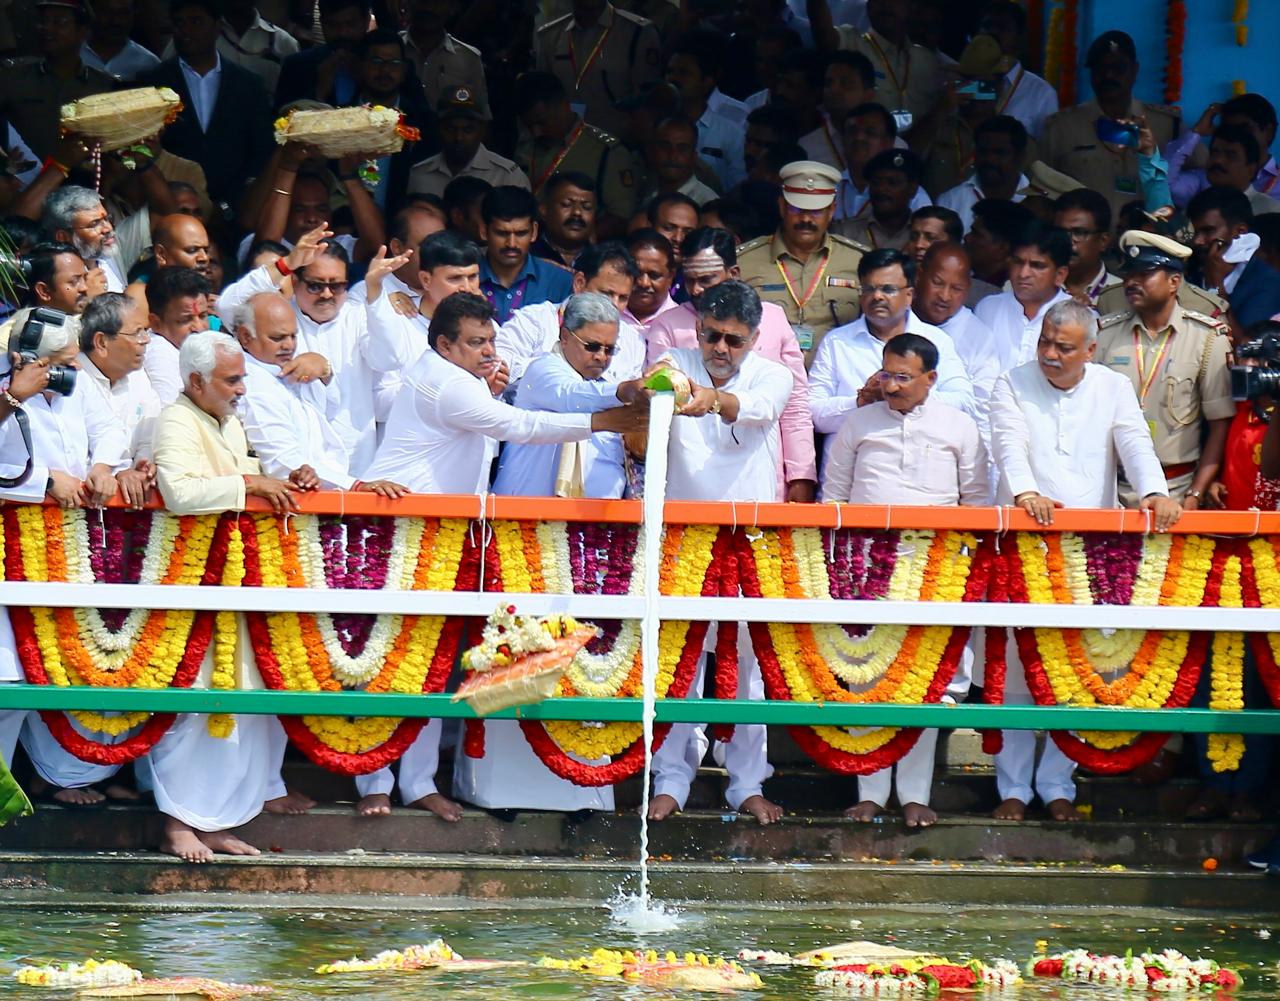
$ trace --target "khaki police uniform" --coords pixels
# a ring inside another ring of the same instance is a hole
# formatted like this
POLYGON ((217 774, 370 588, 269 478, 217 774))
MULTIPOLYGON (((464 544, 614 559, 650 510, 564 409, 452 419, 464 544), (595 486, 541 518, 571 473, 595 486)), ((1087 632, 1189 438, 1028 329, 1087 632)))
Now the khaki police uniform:
POLYGON ((466 88, 479 95, 487 105, 487 90, 482 58, 479 50, 455 38, 446 32, 442 43, 430 52, 423 52, 406 31, 401 33, 408 57, 412 62, 423 85, 428 103, 434 106, 447 89, 466 88))
MULTIPOLYGON (((1047 120, 1039 150, 1041 160, 1108 198, 1115 217, 1126 204, 1144 197, 1139 175, 1137 150, 1106 146, 1096 135, 1096 121, 1104 115, 1095 100, 1056 113, 1047 120)), ((1162 149, 1179 134, 1180 114, 1176 108, 1145 103, 1134 99, 1127 115, 1135 120, 1144 115, 1158 145, 1162 149)))
POLYGON ((545 24, 537 31, 535 41, 536 69, 551 72, 561 80, 571 103, 585 105, 585 117, 613 135, 621 134, 626 124, 626 113, 615 108, 616 102, 639 93, 642 85, 661 78, 660 41, 657 30, 649 20, 607 3, 595 26, 585 27, 578 26, 572 13, 545 24))
POLYGON ((869 248, 840 235, 829 233, 821 246, 803 263, 788 250, 779 232, 743 244, 738 248, 737 257, 742 280, 756 289, 761 299, 781 307, 795 330, 808 364, 822 337, 833 328, 854 321, 860 314, 860 284, 857 277, 857 265, 869 248), (816 280, 812 294, 805 300, 805 293, 816 280), (788 291, 788 279, 795 296, 788 291))
POLYGON ((496 187, 504 185, 516 186, 528 189, 530 185, 525 173, 512 161, 496 154, 481 144, 472 160, 456 174, 451 173, 442 153, 419 162, 410 170, 408 192, 441 195, 449 182, 459 176, 471 176, 479 178, 496 187))
MULTIPOLYGON (((841 49, 860 52, 870 60, 875 73, 876 100, 892 112, 909 111, 915 124, 932 109, 940 93, 941 70, 937 54, 921 45, 909 43, 901 49, 873 29, 861 33, 849 25, 838 26, 841 49)), ((905 131, 910 127, 899 124, 899 131, 905 131)))
MULTIPOLYGON (((1142 408, 1169 485, 1170 497, 1181 502, 1190 488, 1201 456, 1202 421, 1234 418, 1236 407, 1231 395, 1228 359, 1231 341, 1225 324, 1201 313, 1184 309, 1175 304, 1168 327, 1164 331, 1148 332, 1134 310, 1108 315, 1101 320, 1096 360, 1128 377, 1139 395, 1142 408), (1162 344, 1168 344, 1161 359, 1162 344)), ((1140 500, 1122 480, 1122 502, 1134 508, 1140 500)))
POLYGON ((910 226, 909 222, 897 231, 889 231, 873 217, 869 201, 857 216, 833 222, 829 230, 834 234, 845 237, 854 243, 874 250, 888 248, 903 250, 910 237, 910 226))
MULTIPOLYGON (((1214 320, 1225 319, 1230 304, 1219 296, 1187 281, 1185 277, 1177 293, 1178 302, 1182 309, 1203 314, 1214 320)), ((1108 284, 1101 292, 1095 307, 1101 316, 1128 311, 1129 306, 1124 294, 1123 281, 1119 279, 1117 284, 1108 284)))
POLYGON ((598 210, 629 221, 636 210, 638 193, 637 174, 631 151, 612 135, 580 121, 570 132, 565 142, 553 147, 535 143, 532 148, 531 160, 527 172, 534 194, 540 194, 551 174, 569 171, 581 173, 595 181, 598 210))
POLYGON ((61 106, 82 98, 115 89, 119 81, 110 75, 83 65, 78 73, 67 81, 50 72, 42 59, 13 59, 0 62, 0 112, 7 117, 35 154, 42 160, 52 154, 60 135, 61 106))

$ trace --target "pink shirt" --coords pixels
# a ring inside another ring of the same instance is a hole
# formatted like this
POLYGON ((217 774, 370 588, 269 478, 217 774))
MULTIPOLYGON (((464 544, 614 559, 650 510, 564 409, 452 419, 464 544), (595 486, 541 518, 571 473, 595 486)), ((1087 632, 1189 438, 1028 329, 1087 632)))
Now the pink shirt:
MULTIPOLYGON (((782 467, 779 471, 779 498, 785 500, 785 483, 798 480, 816 480, 814 430, 809 406, 808 385, 803 353, 782 308, 765 301, 755 350, 767 359, 783 364, 793 372, 793 389, 780 419, 782 447, 782 467)), ((654 319, 647 331, 647 365, 652 365, 669 347, 692 348, 697 346, 696 313, 692 305, 687 303, 663 312, 654 319)))
POLYGON ((653 314, 643 321, 636 317, 628 309, 622 313, 622 319, 641 332, 647 339, 650 328, 662 317, 667 313, 681 307, 669 294, 664 301, 653 314))

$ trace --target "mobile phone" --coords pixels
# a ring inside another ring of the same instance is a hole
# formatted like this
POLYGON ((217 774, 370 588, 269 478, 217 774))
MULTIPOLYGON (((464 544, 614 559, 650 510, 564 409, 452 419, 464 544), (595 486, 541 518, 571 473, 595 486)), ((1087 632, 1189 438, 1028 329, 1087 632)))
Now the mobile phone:
POLYGON ((995 82, 978 79, 972 80, 957 87, 957 94, 966 95, 975 100, 992 101, 997 98, 997 88, 995 82))
POLYGON ((1137 148, 1139 141, 1139 128, 1136 124, 1124 123, 1109 118, 1101 117, 1096 120, 1095 127, 1097 138, 1104 142, 1131 148, 1137 148))

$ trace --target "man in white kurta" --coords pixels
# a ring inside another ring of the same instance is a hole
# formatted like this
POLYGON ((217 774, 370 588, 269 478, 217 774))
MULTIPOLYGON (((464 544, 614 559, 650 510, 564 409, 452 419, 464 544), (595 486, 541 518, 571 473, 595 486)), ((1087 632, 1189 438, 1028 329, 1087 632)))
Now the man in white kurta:
MULTIPOLYGON (((1006 372, 996 381, 991 402, 991 435, 999 477, 997 503, 1019 505, 1043 525, 1052 524, 1054 507, 1111 508, 1118 507, 1117 466, 1121 463, 1144 508, 1151 510, 1156 530, 1165 531, 1180 515, 1182 508, 1168 497, 1167 485, 1132 384, 1125 375, 1091 363, 1096 349, 1097 317, 1091 309, 1069 299, 1049 308, 1038 342, 1036 359, 1006 372)), ((994 815, 999 819, 1022 820, 1034 786, 1053 820, 1075 820, 1073 763, 1049 740, 1037 768, 1034 763, 1035 734, 1030 731, 1003 731, 1003 749, 995 758, 997 785, 1002 802, 994 815)), ((1012 637, 1008 646, 1005 703, 1024 704, 1031 702, 1012 637)))
MULTIPOLYGON (((903 333, 886 344, 879 378, 883 399, 854 410, 829 444, 822 491, 825 501, 858 504, 926 506, 983 505, 991 502, 987 457, 976 423, 968 415, 932 397, 931 388, 936 381, 937 349, 927 338, 903 333)), ((938 730, 928 727, 898 764, 858 778, 859 802, 845 814, 858 822, 869 823, 884 810, 895 774, 897 795, 907 827, 931 826, 938 819, 929 805, 938 730)), ((964 697, 970 685, 971 652, 967 648, 942 700, 953 702, 964 697)))
MULTIPOLYGON (((593 413, 644 397, 638 381, 619 384, 606 378, 619 334, 619 315, 615 306, 603 295, 588 292, 571 295, 564 308, 564 325, 553 351, 530 364, 516 391, 514 406, 530 411, 593 413)), ((515 721, 485 721, 485 756, 478 759, 460 753, 455 759, 453 792, 464 800, 489 809, 613 810, 613 788, 580 786, 553 774, 534 754, 515 721)), ((504 448, 493 492, 516 496, 621 498, 626 482, 622 436, 611 432, 597 432, 584 441, 559 444, 509 444, 504 448)))
MULTIPOLYGON (((250 456, 244 430, 234 412, 244 392, 244 356, 236 341, 224 333, 205 331, 188 335, 179 353, 186 387, 184 394, 160 413, 154 450, 158 487, 167 509, 175 515, 210 514, 243 509, 247 495, 266 498, 277 512, 296 510, 289 482, 262 475, 257 459, 250 456)), ((237 715, 230 737, 211 736, 206 715, 183 714, 150 753, 157 806, 166 817, 162 850, 191 862, 208 862, 215 852, 255 856, 259 850, 228 832, 258 815, 268 800, 287 798, 279 773, 287 740, 281 725, 273 716, 237 715)), ((247 634, 242 621, 237 649, 237 688, 262 688, 247 634)), ((214 665, 211 645, 196 684, 207 688, 214 665)))
MULTIPOLYGON (((761 318, 759 294, 737 279, 723 282, 703 294, 699 305, 698 348, 671 348, 658 361, 685 373, 695 388, 692 399, 679 411, 671 426, 667 495, 668 499, 752 502, 775 502, 781 450, 779 420, 793 389, 793 376, 785 366, 767 359, 753 350, 761 318)), ((764 825, 781 819, 782 810, 763 796, 763 783, 769 776, 765 726, 739 724, 723 751, 729 780, 725 798, 731 808, 751 814, 764 825)), ((650 806, 649 819, 661 820, 683 807, 705 749, 693 724, 675 724, 654 759, 654 797, 650 806)), ((738 625, 739 698, 763 699, 763 683, 746 624, 738 625)), ((702 691, 701 665, 690 696, 702 691)), ((717 625, 709 626, 708 642, 714 645, 717 625)))
MULTIPOLYGON (((394 480, 416 493, 449 494, 487 494, 491 464, 500 441, 517 444, 555 444, 587 440, 596 431, 622 432, 643 427, 645 411, 618 407, 593 413, 556 413, 519 409, 494 398, 488 381, 501 363, 495 346, 494 309, 485 299, 472 293, 455 293, 435 308, 429 333, 430 349, 404 374, 404 382, 386 423, 384 438, 365 477, 394 480)), ((401 760, 399 782, 403 802, 433 811, 447 820, 459 820, 461 809, 438 793, 435 782, 441 721, 432 719, 401 760)), ((358 779, 362 813, 385 812, 390 799, 374 801, 371 797, 390 797, 390 773, 383 771, 358 779)))
POLYGON ((177 361, 181 344, 190 333, 209 329, 209 299, 213 290, 209 280, 194 269, 173 266, 159 268, 145 286, 150 329, 153 335, 146 348, 143 369, 162 405, 173 403, 184 390, 177 361))

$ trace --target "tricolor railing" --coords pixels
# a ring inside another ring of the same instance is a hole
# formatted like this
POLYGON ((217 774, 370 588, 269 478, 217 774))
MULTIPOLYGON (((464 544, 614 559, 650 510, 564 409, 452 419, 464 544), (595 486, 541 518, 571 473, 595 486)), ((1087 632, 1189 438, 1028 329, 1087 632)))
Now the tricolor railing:
MULTIPOLYGON (((984 728, 994 751, 998 729, 1046 729, 1071 757, 1103 772, 1127 771, 1153 756, 1169 732, 1208 732, 1215 768, 1237 767, 1244 733, 1280 733, 1280 712, 1244 708, 1244 675, 1254 671, 1274 706, 1280 705, 1280 513, 1191 512, 1169 534, 1156 534, 1141 511, 1060 511, 1050 530, 1011 508, 923 508, 667 502, 661 546, 656 716, 659 740, 672 722, 707 722, 721 739, 735 723, 785 724, 808 754, 832 771, 865 774, 900 758, 925 726, 984 728), (984 676, 982 704, 939 703, 967 650, 984 676), (748 642, 764 677, 767 701, 736 700, 741 642, 748 642), (714 698, 686 700, 705 649, 715 649, 714 698), (1009 670, 1023 674, 1034 705, 1002 705, 1009 670)), ((640 621, 645 615, 639 502, 417 495, 394 502, 362 493, 302 495, 302 514, 281 518, 264 511, 180 518, 158 509, 64 512, 52 507, 0 507, 3 548, 0 601, 8 607, 28 684, 0 685, 0 709, 39 709, 64 747, 91 761, 128 761, 155 745, 178 712, 208 713, 212 732, 227 733, 236 713, 279 714, 293 742, 321 765, 346 773, 370 772, 402 754, 428 717, 473 717, 445 694, 462 651, 499 601, 527 614, 566 613, 600 625, 603 636, 573 663, 554 699, 497 715, 515 719, 547 767, 581 784, 615 783, 642 764, 640 621)), ((464 753, 483 754, 483 728, 468 721, 464 753)))

